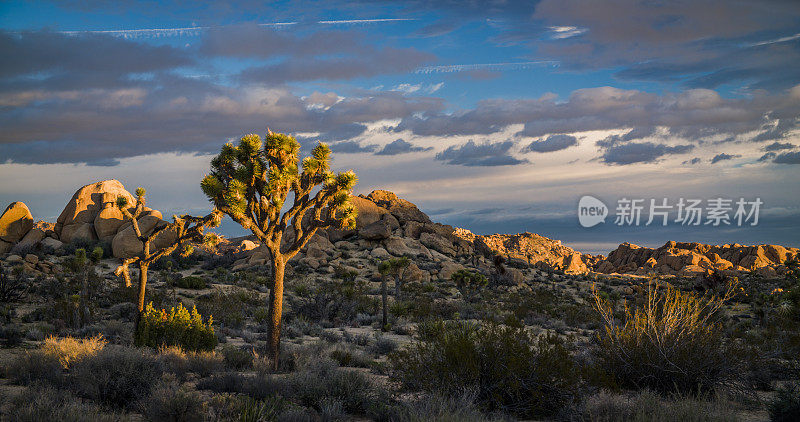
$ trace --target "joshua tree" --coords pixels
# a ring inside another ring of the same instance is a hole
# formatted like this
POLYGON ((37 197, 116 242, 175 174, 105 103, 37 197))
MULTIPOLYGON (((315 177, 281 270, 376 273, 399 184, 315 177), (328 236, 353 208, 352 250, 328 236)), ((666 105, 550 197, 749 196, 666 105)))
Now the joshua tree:
POLYGON ((464 296, 467 301, 471 301, 477 292, 488 285, 488 280, 483 274, 476 272, 472 272, 465 269, 461 269, 451 275, 451 279, 457 286, 464 296))
POLYGON ((405 271, 409 264, 409 260, 406 256, 401 258, 392 258, 384 261, 379 264, 379 271, 382 275, 381 282, 382 304, 383 311, 382 316, 382 330, 385 331, 388 324, 387 311, 387 285, 386 278, 390 275, 394 276, 395 282, 395 300, 399 300, 400 290, 402 283, 401 281, 405 271))
POLYGON ((269 131, 263 143, 258 135, 252 134, 242 137, 237 146, 228 143, 222 147, 220 154, 211 161, 212 172, 203 179, 201 187, 216 208, 253 233, 269 251, 272 270, 272 284, 269 301, 270 323, 268 333, 268 348, 273 367, 277 370, 280 342, 284 273, 287 261, 294 257, 318 229, 355 227, 356 210, 350 201, 351 192, 358 179, 352 170, 334 175, 329 168, 331 150, 326 144, 320 143, 314 148, 311 155, 302 160, 302 172, 298 167, 299 144, 293 137, 269 131), (292 197, 288 210, 282 212, 290 193, 292 197))
POLYGON ((80 320, 81 326, 85 325, 90 322, 91 314, 89 307, 89 281, 90 273, 94 274, 94 266, 102 259, 104 252, 101 247, 95 247, 90 255, 87 256, 86 250, 82 248, 76 250, 71 265, 76 273, 82 272, 82 284, 80 298, 80 320))
POLYGON ((137 256, 123 260, 121 265, 116 269, 115 274, 122 276, 127 287, 131 285, 128 268, 132 264, 138 265, 139 271, 138 302, 138 312, 135 324, 135 330, 138 330, 138 325, 144 306, 148 268, 162 257, 170 254, 183 244, 189 251, 187 242, 213 242, 215 234, 204 235, 205 227, 217 227, 221 220, 222 215, 216 210, 203 217, 187 215, 179 216, 173 216, 173 222, 165 225, 157 226, 147 235, 140 230, 138 219, 144 211, 146 201, 144 188, 140 187, 136 189, 137 201, 133 212, 130 211, 127 198, 121 196, 117 198, 116 205, 122 212, 126 219, 130 221, 137 238, 143 245, 143 249, 137 256), (173 230, 176 236, 174 241, 165 247, 154 249, 152 243, 161 232, 166 230, 173 230))

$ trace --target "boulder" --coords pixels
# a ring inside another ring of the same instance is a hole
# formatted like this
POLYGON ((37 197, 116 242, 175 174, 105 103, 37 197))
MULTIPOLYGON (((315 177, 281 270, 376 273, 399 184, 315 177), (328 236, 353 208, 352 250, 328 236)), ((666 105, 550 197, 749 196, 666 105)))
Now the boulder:
POLYGON ((255 249, 259 246, 256 243, 250 240, 245 239, 236 247, 235 252, 240 253, 250 251, 255 249))
POLYGON ((64 227, 59 238, 66 243, 74 242, 80 240, 91 242, 98 239, 93 228, 93 224, 89 223, 76 223, 64 227))
POLYGON ((438 234, 430 233, 425 232, 420 234, 419 239, 420 243, 421 243, 427 247, 437 251, 443 254, 455 257, 456 253, 452 242, 446 238, 438 234))
POLYGON ((365 239, 372 240, 382 240, 387 238, 392 235, 392 230, 390 226, 388 221, 383 219, 367 225, 359 229, 359 236, 365 239))
POLYGON ((18 242, 23 239, 26 234, 30 231, 34 223, 33 218, 27 206, 22 202, 12 202, 5 210, 0 217, 0 240, 8 244, 13 244, 18 242))
POLYGON ((400 256, 413 255, 413 251, 409 248, 403 238, 395 237, 389 237, 383 241, 384 247, 386 251, 392 255, 396 256, 400 256))
POLYGON ((584 273, 588 271, 587 267, 582 258, 582 255, 578 252, 576 252, 571 255, 564 256, 562 263, 561 268, 565 273, 575 274, 580 273, 584 273))
POLYGON ((438 277, 443 280, 449 280, 452 275, 453 274, 458 271, 464 269, 464 266, 454 262, 450 261, 442 261, 441 264, 441 268, 438 273, 438 277))
POLYGON ((50 237, 45 237, 40 243, 43 247, 48 248, 52 248, 53 250, 57 250, 63 247, 63 242, 60 241, 50 237))
POLYGON ((45 232, 42 230, 37 228, 33 228, 26 234, 24 238, 17 243, 12 249, 12 252, 20 252, 30 250, 33 248, 45 238, 45 232))
MULTIPOLYGON (((125 223, 125 218, 121 210, 114 205, 115 198, 110 202, 105 202, 104 207, 97 215, 93 223, 96 235, 100 241, 111 241, 118 231, 121 226, 125 223)), ((111 195, 107 193, 103 195, 105 201, 109 199, 111 195)))
POLYGON ((12 264, 23 263, 24 261, 23 257, 13 254, 8 256, 5 260, 7 263, 12 264))
POLYGON ((107 180, 84 186, 76 191, 58 218, 54 230, 59 239, 66 243, 82 237, 87 240, 97 240, 97 234, 94 228, 95 221, 107 203, 116 201, 117 196, 127 197, 129 204, 134 205, 136 200, 124 187, 118 180, 107 180))
POLYGON ((392 192, 384 190, 374 190, 364 198, 389 211, 398 221, 402 225, 410 221, 414 221, 424 223, 431 223, 429 217, 421 211, 412 203, 404 199, 398 197, 392 192))
POLYGON ((387 251, 387 250, 381 247, 373 248, 370 252, 370 256, 374 258, 382 260, 389 259, 392 257, 387 251))
POLYGON ((26 254, 24 260, 30 264, 32 265, 36 265, 39 261, 39 257, 37 255, 33 254, 26 254))
MULTIPOLYGON (((143 249, 143 244, 137 237, 132 224, 127 224, 127 226, 115 235, 112 241, 112 245, 113 255, 118 258, 125 259, 134 257, 141 253, 143 249)), ((138 224, 142 235, 149 235, 158 226, 168 224, 156 215, 148 214, 138 219, 138 224)), ((162 230, 151 245, 153 250, 168 245, 170 241, 176 239, 176 234, 170 230, 162 230)))

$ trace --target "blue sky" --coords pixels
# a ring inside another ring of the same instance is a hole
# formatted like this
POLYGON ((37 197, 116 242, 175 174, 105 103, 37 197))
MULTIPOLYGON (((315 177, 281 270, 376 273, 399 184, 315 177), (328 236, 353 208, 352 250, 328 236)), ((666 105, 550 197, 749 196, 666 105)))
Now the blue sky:
POLYGON ((657 2, 622 0, 597 3, 547 0, 482 2, 438 1, 380 2, 212 2, 7 1, 0 4, 0 186, 0 203, 25 200, 38 218, 53 220, 75 188, 98 179, 118 178, 129 188, 147 186, 152 206, 169 211, 203 212, 208 206, 198 187, 211 156, 224 141, 269 128, 295 134, 307 148, 320 139, 331 143, 337 168, 353 168, 360 175, 359 194, 378 188, 392 189, 432 214, 434 219, 483 233, 535 231, 590 252, 608 251, 623 240, 653 246, 672 240, 800 245, 800 171, 800 5, 795 1, 691 1, 657 2), (758 227, 619 227, 609 223, 588 230, 577 225, 577 200, 587 193, 602 199, 613 209, 619 198, 763 198, 762 219, 758 227))

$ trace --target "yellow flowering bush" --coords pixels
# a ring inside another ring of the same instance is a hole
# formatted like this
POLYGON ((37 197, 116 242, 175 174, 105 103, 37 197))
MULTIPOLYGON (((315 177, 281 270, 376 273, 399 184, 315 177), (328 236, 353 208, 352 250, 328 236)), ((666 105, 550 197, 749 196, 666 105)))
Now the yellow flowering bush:
POLYGON ((143 346, 148 346, 156 348, 164 346, 176 346, 188 351, 213 350, 217 344, 217 339, 213 327, 213 319, 210 315, 204 324, 202 317, 194 306, 190 313, 181 303, 168 311, 164 309, 158 310, 154 308, 151 301, 142 314, 135 340, 136 345, 143 346))

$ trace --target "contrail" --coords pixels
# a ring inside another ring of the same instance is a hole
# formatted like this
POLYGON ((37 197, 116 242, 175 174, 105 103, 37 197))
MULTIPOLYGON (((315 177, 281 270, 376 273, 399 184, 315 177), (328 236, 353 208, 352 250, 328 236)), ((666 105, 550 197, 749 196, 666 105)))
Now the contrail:
MULTIPOLYGON (((213 28, 219 28, 212 26, 197 26, 195 27, 167 28, 139 29, 115 30, 89 30, 67 31, 59 31, 60 33, 70 35, 89 34, 103 34, 125 38, 133 38, 150 37, 155 38, 177 36, 196 36, 203 32, 213 28)), ((382 19, 364 19, 342 20, 325 20, 312 23, 323 25, 352 25, 378 23, 385 23, 409 21, 413 21, 418 20, 413 18, 386 18, 382 19)), ((263 27, 281 27, 298 25, 302 22, 294 21, 284 22, 261 23, 256 25, 263 27)))
POLYGON ((440 66, 427 66, 418 68, 413 72, 420 74, 443 73, 448 73, 478 70, 502 70, 506 69, 517 70, 522 70, 545 65, 549 65, 555 67, 559 66, 559 62, 551 60, 543 60, 541 61, 515 62, 495 63, 469 64, 444 65, 440 66))
POLYGON ((798 33, 793 35, 765 41, 748 44, 745 45, 751 47, 765 45, 785 42, 800 39, 800 33, 798 33))

